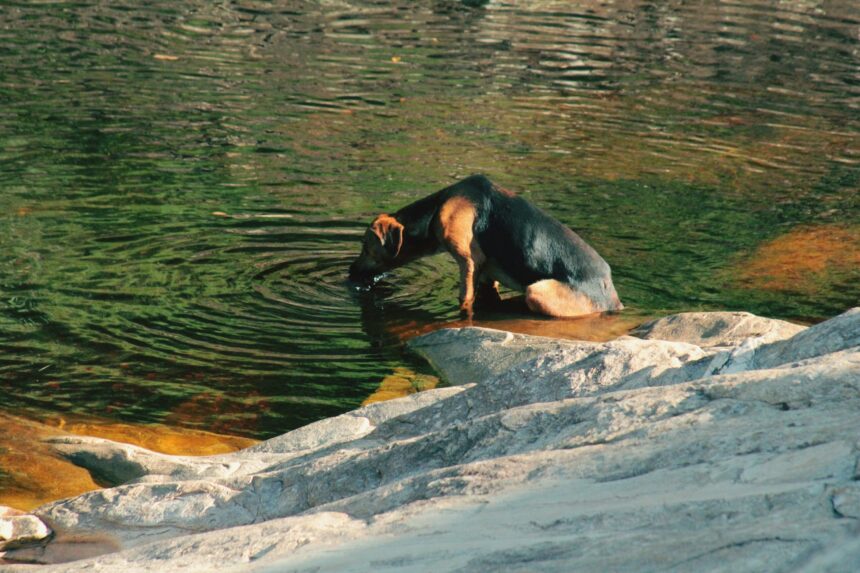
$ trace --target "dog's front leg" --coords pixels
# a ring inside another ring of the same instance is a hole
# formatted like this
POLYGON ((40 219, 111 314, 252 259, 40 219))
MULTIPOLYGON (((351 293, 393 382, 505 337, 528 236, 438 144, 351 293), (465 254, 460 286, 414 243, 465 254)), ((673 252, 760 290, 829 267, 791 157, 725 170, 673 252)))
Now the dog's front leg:
POLYGON ((453 197, 444 204, 440 210, 438 231, 440 241, 451 254, 458 264, 460 271, 460 309, 467 317, 471 318, 476 292, 476 280, 479 275, 479 268, 483 263, 485 259, 479 245, 475 239, 473 227, 476 217, 476 209, 474 204, 465 197, 453 197))

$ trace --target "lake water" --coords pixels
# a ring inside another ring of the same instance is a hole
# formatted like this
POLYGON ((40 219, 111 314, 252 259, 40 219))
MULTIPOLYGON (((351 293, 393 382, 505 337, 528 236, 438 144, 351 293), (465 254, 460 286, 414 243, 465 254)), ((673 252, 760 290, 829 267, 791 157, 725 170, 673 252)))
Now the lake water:
MULTIPOLYGON (((814 323, 860 301, 860 136, 860 12, 856 1, 617 2, 339 1, 126 2, 3 2, 0 17, 0 411, 31 417, 80 416, 130 423, 156 423, 264 438, 357 406, 388 376, 422 368, 403 351, 404 336, 458 318, 456 266, 444 257, 423 260, 392 275, 372 294, 353 293, 344 283, 346 270, 368 221, 477 171, 520 193, 578 231, 611 264, 626 316, 640 319, 684 310, 740 310, 814 323)), ((509 325, 517 316, 484 314, 483 321, 509 325)), ((532 330, 552 332, 552 321, 532 321, 532 330)))

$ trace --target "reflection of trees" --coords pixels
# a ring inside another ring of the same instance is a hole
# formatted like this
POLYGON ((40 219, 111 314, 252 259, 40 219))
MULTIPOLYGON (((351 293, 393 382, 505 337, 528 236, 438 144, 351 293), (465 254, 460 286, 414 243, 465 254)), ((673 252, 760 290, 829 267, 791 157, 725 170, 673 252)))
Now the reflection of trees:
POLYGON ((826 69, 829 75, 840 72, 831 68, 843 43, 855 41, 856 25, 838 19, 852 14, 851 1, 827 2, 827 18, 816 12, 822 2, 787 3, 779 0, 760 2, 750 6, 722 3, 699 3, 694 6, 677 1, 655 3, 623 0, 615 2, 577 2, 574 11, 570 2, 534 2, 488 11, 474 40, 491 39, 495 42, 506 42, 512 48, 498 60, 498 70, 509 76, 516 63, 527 63, 512 86, 546 88, 548 83, 559 89, 611 89, 634 80, 649 79, 653 82, 676 81, 695 81, 706 78, 717 78, 731 82, 800 80, 812 83, 811 75, 826 69), (815 40, 823 34, 825 41, 815 40))
MULTIPOLYGON (((417 121, 400 101, 424 101, 437 129, 479 118, 498 122, 528 149, 538 147, 561 153, 582 147, 582 139, 643 136, 662 148, 653 133, 678 127, 685 116, 721 116, 761 107, 783 112, 809 105, 820 116, 841 120, 843 106, 830 105, 831 100, 846 100, 855 70, 843 49, 856 41, 856 24, 851 24, 852 2, 788 2, 769 0, 751 5, 643 1, 488 3, 477 6, 454 0, 438 0, 432 3, 399 1, 382 5, 359 2, 292 3, 262 10, 200 2, 123 12, 105 3, 59 13, 31 32, 37 41, 32 50, 18 50, 4 69, 20 77, 19 85, 36 85, 31 93, 17 98, 44 101, 46 92, 78 103, 78 116, 101 108, 103 118, 91 117, 91 125, 135 123, 133 130, 100 131, 101 149, 126 150, 141 156, 161 153, 192 165, 199 160, 190 150, 206 146, 208 164, 192 175, 211 172, 216 161, 232 180, 276 191, 277 186, 295 185, 312 195, 315 185, 343 184, 329 173, 332 164, 350 161, 359 178, 377 152, 380 139, 408 139, 417 121), (28 70, 40 68, 34 54, 46 53, 66 85, 52 84, 53 78, 27 78, 28 70), (459 98, 481 107, 502 105, 486 112, 444 114, 444 106, 459 98), (174 55, 176 61, 156 60, 158 54, 174 55)), ((39 8, 13 7, 4 15, 12 26, 24 27, 39 8)), ((607 146, 597 146, 589 155, 612 152, 607 146)))

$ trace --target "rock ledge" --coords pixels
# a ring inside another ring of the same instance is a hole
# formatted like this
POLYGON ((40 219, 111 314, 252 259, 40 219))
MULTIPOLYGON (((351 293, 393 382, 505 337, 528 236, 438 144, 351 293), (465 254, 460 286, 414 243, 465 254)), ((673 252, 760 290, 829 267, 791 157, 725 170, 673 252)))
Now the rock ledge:
MULTIPOLYGON (((117 486, 43 506, 34 512, 57 531, 58 540, 41 550, 11 550, 5 558, 51 562, 53 549, 63 538, 109 538, 117 550, 94 558, 48 566, 39 571, 211 571, 214 563, 223 571, 616 571, 835 572, 860 570, 860 309, 808 328, 740 313, 688 313, 659 320, 636 331, 640 335, 602 343, 564 341, 472 328, 437 331, 414 340, 410 346, 428 359, 450 386, 367 407, 310 425, 234 454, 205 457, 167 456, 108 440, 74 437, 53 441, 56 451, 117 486)), ((4 565, 0 571, 30 570, 21 565, 4 565)))

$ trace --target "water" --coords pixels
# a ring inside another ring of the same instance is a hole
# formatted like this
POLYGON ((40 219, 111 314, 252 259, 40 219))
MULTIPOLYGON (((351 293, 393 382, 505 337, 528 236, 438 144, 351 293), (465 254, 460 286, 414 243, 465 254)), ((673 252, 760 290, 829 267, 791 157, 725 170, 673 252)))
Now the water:
POLYGON ((364 227, 376 213, 391 211, 476 171, 522 194, 580 232, 613 266, 616 286, 633 318, 698 309, 731 309, 806 321, 818 321, 859 303, 860 15, 855 1, 655 2, 289 1, 1 3, 0 15, 0 410, 28 416, 71 415, 206 429, 261 439, 359 405, 389 373, 419 366, 402 349, 403 334, 457 319, 456 269, 446 258, 427 259, 396 272, 371 294, 352 293, 343 282, 364 227))

